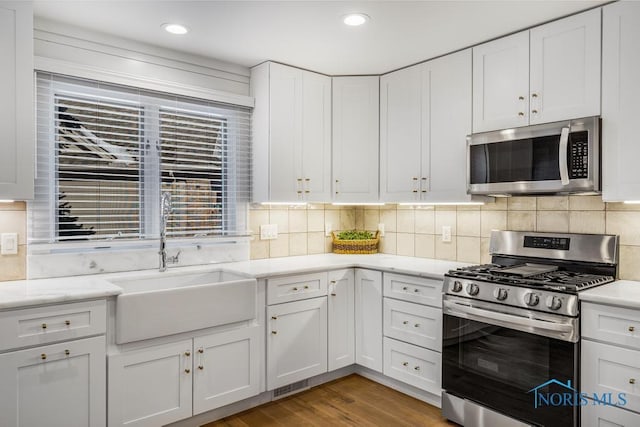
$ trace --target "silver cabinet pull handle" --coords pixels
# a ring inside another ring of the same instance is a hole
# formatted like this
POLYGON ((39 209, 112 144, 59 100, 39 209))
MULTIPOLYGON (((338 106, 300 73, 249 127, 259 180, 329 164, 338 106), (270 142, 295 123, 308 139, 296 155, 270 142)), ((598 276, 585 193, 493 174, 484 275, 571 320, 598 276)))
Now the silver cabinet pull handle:
POLYGON ((420 367, 419 366, 415 366, 417 367, 414 367, 415 372, 416 371, 420 371, 420 367))
POLYGON ((635 331, 635 327, 633 326, 629 326, 628 329, 629 332, 633 332, 635 331))
POLYGON ((47 325, 46 323, 42 323, 41 328, 43 329, 47 329, 47 325))
POLYGON ((403 362, 402 365, 406 367, 407 365, 408 367, 408 362, 403 362))
POLYGON ((406 325, 408 324, 408 321, 403 321, 403 324, 406 325))
POLYGON ((413 326, 416 328, 420 327, 420 324, 417 323, 413 326))
POLYGON ((278 332, 274 330, 272 331, 271 332, 272 335, 276 335, 277 333, 278 332))
POLYGON ((65 355, 68 356, 70 355, 70 349, 69 351, 68 349, 64 351, 65 355))
POLYGON ((65 323, 66 326, 70 326, 71 325, 71 321, 70 320, 66 320, 65 323))
POLYGON ((636 380, 634 378, 630 378, 632 379, 629 379, 629 383, 633 385, 634 383, 635 385, 636 380))
POLYGON ((42 360, 46 360, 47 359, 47 355, 44 353, 42 353, 40 357, 41 357, 42 360))

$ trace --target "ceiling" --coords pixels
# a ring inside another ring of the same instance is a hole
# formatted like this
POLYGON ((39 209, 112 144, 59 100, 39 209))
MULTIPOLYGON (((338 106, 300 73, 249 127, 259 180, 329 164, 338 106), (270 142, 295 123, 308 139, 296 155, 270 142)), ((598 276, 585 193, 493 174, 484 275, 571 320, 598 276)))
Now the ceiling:
POLYGON ((112 1, 96 0, 75 1, 42 0, 34 2, 35 16, 155 45, 213 58, 250 67, 269 59, 332 75, 379 74, 500 36, 527 27, 604 3, 600 1, 521 0, 483 1, 331 1, 112 1), (346 27, 340 17, 351 12, 360 12, 371 16, 370 22, 361 27, 346 27), (170 35, 159 27, 164 23, 182 23, 191 29, 185 36, 170 35))

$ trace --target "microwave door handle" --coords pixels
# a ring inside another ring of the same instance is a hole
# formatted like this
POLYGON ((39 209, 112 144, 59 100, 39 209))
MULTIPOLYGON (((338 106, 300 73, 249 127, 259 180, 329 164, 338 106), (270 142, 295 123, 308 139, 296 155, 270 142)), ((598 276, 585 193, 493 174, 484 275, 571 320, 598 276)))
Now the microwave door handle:
POLYGON ((569 184, 569 175, 567 157, 567 152, 570 127, 563 127, 561 131, 559 147, 559 168, 561 180, 561 185, 565 186, 569 184))

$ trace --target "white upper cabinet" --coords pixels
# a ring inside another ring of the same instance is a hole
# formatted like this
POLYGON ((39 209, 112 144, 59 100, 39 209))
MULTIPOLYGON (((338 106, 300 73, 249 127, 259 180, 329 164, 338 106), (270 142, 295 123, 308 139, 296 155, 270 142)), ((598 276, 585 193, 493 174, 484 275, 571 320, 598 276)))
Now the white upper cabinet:
POLYGON ((0 73, 0 135, 0 154, 0 199, 16 199, 21 200, 32 199, 34 194, 34 149, 35 145, 33 79, 33 10, 31 2, 11 1, 0 1, 0 73))
POLYGON ((331 146, 331 78, 326 76, 275 63, 267 62, 252 69, 251 82, 251 92, 255 99, 255 108, 253 114, 253 199, 257 202, 289 202, 304 201, 325 202, 330 200, 331 146))
POLYGON ((530 124, 536 124, 597 115, 600 115, 601 12, 599 8, 534 28, 530 32, 530 124))
POLYGON ((341 202, 370 202, 378 200, 379 170, 378 160, 379 148, 379 76, 355 76, 353 77, 333 77, 333 136, 332 140, 333 190, 333 200, 341 202))
POLYGON ((425 63, 425 72, 428 76, 430 108, 422 110, 427 112, 428 134, 430 151, 429 162, 430 162, 428 179, 423 181, 421 189, 422 200, 426 202, 466 202, 483 199, 476 196, 467 195, 466 169, 466 135, 471 134, 472 110, 471 48, 425 63))
POLYGON ((532 29, 477 46, 473 48, 473 132, 480 132, 600 115, 601 10, 596 9, 540 26, 532 29))
POLYGON ((428 89, 422 87, 424 66, 420 64, 382 76, 380 81, 380 197, 383 202, 419 201, 421 181, 425 181, 428 175, 429 141, 423 135, 423 105, 428 106, 428 89))
POLYGON ((466 194, 466 137, 471 131, 472 90, 471 49, 462 51, 382 76, 381 81, 381 152, 380 165, 381 199, 386 202, 447 202, 454 203, 476 200, 466 194))
POLYGON ((473 47, 473 132, 479 132, 521 126, 528 124, 529 98, 529 32, 525 31, 487 43, 473 47))
POLYGON ((636 124, 640 113, 640 85, 638 81, 640 74, 640 3, 629 1, 621 1, 603 7, 602 86, 602 170, 603 200, 609 202, 631 200, 640 200, 640 175, 637 171, 637 160, 640 156, 640 145, 637 140, 636 124))

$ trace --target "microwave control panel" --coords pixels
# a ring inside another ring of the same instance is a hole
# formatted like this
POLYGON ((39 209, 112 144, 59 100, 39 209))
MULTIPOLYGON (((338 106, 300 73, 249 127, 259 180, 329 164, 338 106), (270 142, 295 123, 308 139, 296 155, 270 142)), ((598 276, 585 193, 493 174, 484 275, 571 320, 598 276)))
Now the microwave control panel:
POLYGON ((570 135, 568 152, 569 172, 570 179, 588 178, 588 160, 589 156, 588 147, 588 131, 582 131, 580 132, 572 132, 570 135))

